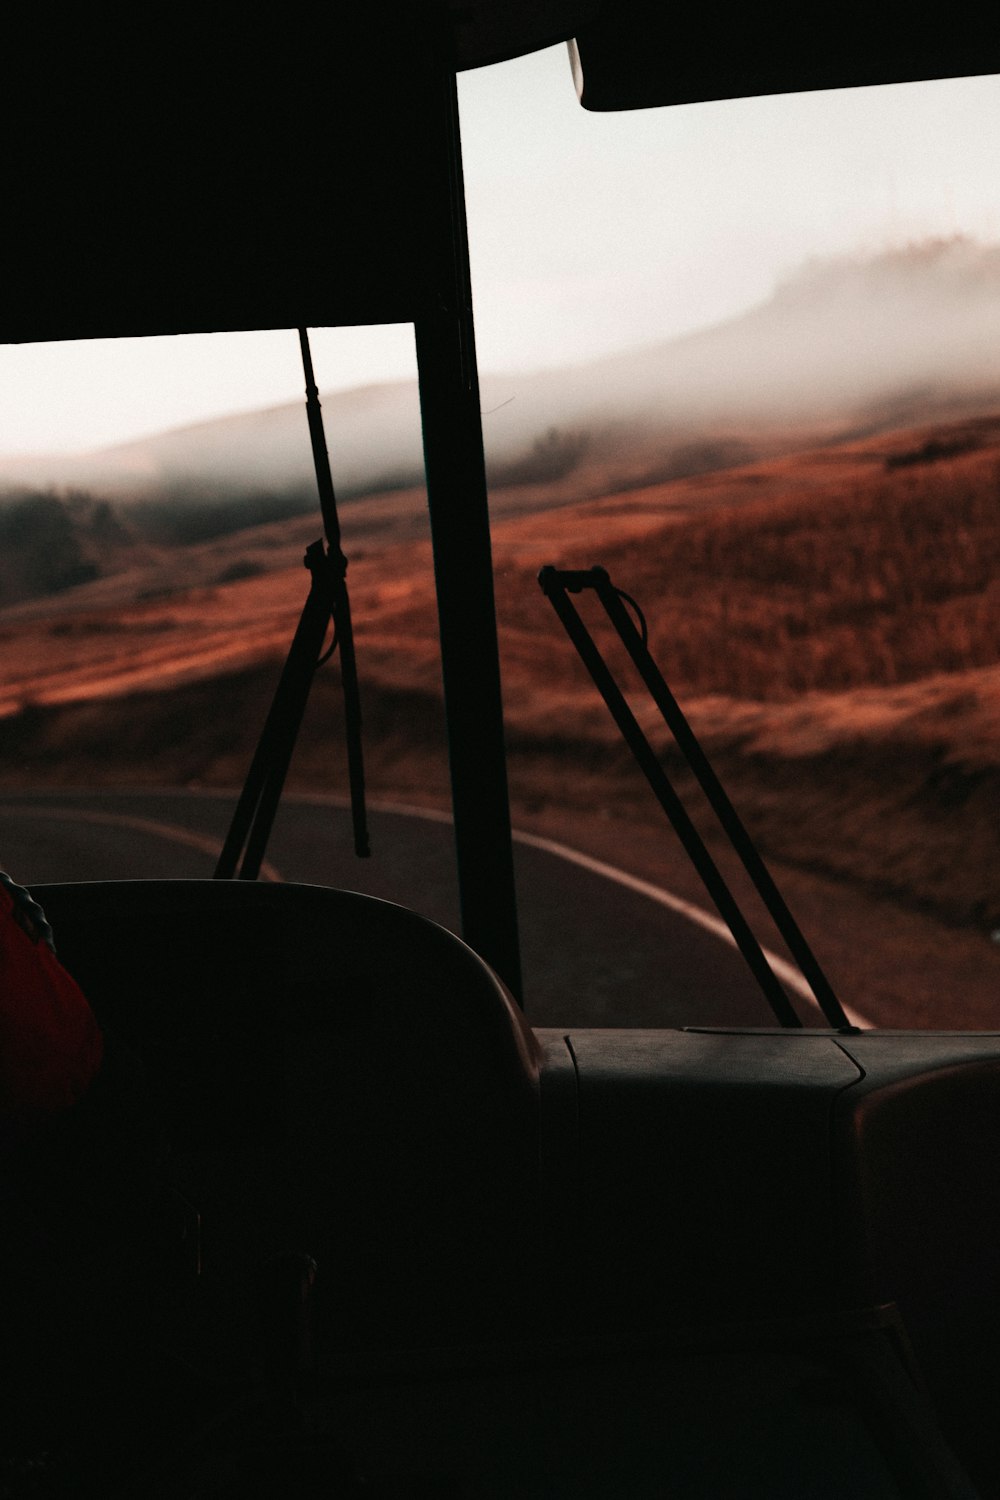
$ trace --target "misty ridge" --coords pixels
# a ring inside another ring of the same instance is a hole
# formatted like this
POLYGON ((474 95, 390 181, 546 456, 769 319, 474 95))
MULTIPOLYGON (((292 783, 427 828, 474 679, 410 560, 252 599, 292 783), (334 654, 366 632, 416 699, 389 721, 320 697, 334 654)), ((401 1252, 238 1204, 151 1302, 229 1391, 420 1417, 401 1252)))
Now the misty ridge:
MULTIPOLYGON (((738 317, 692 334, 562 369, 482 376, 481 402, 491 502, 497 516, 543 509, 930 421, 981 415, 1000 408, 1000 248, 958 237, 920 242, 899 249, 807 263, 779 284, 768 301, 738 317)), ((188 545, 316 510, 315 485, 304 403, 297 402, 215 419, 83 455, 0 460, 0 605, 67 588, 144 559, 154 549, 188 545)), ((380 523, 376 498, 396 491, 392 523, 423 516, 423 459, 416 383, 399 380, 322 397, 334 481, 355 530, 380 523)))

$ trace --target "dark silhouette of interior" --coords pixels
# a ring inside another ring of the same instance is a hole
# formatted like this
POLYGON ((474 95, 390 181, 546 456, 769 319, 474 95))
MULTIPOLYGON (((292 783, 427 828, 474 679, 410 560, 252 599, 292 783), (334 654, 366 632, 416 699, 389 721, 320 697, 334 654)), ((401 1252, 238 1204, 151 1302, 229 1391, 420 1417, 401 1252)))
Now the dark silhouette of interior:
POLYGON ((4 1481, 11 1494, 394 1495, 962 1496, 1000 1493, 996 1427, 1000 1293, 994 1260, 1000 1222, 1000 1035, 854 1033, 846 1029, 546 1032, 522 1013, 490 550, 455 88, 455 71, 572 38, 583 106, 614 110, 728 95, 945 76, 997 68, 998 35, 968 3, 932 20, 898 6, 668 12, 648 1, 423 4, 202 12, 194 31, 177 16, 152 36, 148 13, 23 12, 8 26, 0 338, 9 342, 392 321, 415 324, 439 609, 464 942, 413 913, 344 891, 237 881, 54 885, 36 892, 119 1057, 116 1096, 59 1123, 9 1193, 3 1297, 9 1323, 4 1481))

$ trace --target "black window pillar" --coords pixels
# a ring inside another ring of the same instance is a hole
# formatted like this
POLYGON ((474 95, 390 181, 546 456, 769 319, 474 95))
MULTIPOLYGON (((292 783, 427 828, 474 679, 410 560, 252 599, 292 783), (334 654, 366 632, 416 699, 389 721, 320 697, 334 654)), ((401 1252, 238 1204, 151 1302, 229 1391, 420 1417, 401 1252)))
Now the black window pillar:
POLYGON ((426 473, 436 582, 463 938, 493 966, 520 1001, 522 994, 493 575, 455 78, 454 71, 443 67, 439 81, 440 128, 446 144, 447 180, 438 181, 439 203, 427 205, 440 229, 435 257, 439 271, 435 298, 427 303, 415 324, 426 473))

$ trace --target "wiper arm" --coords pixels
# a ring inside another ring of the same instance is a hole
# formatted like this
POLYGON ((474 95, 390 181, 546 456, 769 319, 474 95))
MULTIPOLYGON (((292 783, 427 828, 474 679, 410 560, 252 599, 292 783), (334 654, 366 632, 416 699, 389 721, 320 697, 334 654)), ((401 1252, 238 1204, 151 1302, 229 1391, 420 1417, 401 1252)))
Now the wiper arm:
POLYGON ((797 1027, 802 1024, 737 903, 620 689, 569 594, 594 589, 669 729, 806 980, 831 1028, 853 1030, 840 1002, 786 904, 681 709, 647 648, 645 624, 637 605, 613 585, 606 570, 598 566, 584 571, 560 570, 547 565, 539 573, 539 581, 705 885, 781 1026, 797 1027), (640 633, 624 601, 633 606, 643 625, 640 633))
POLYGON ((307 415, 326 542, 332 617, 334 624, 334 648, 339 649, 345 718, 345 730, 355 851, 359 857, 370 855, 365 802, 360 699, 349 597, 346 580, 347 560, 342 550, 339 521, 320 404, 313 368, 307 330, 301 327, 298 331, 306 384, 307 415))
POLYGON ((307 414, 326 542, 318 540, 308 547, 303 561, 311 576, 311 587, 215 871, 216 879, 257 879, 316 671, 337 650, 340 656, 355 854, 364 858, 370 854, 365 801, 360 700, 349 598, 346 581, 347 563, 343 550, 319 398, 314 376, 306 328, 298 330, 306 383, 307 414), (325 654, 320 654, 331 618, 333 623, 333 643, 325 654))

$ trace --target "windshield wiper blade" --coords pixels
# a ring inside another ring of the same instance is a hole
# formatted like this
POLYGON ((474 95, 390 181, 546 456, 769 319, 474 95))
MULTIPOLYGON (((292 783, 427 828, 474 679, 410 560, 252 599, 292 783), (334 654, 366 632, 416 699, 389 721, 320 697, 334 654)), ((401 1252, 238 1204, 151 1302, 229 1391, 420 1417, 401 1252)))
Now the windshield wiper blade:
POLYGON ((306 406, 316 476, 327 547, 327 563, 334 633, 334 649, 339 649, 345 720, 345 731, 355 852, 363 858, 370 854, 365 802, 360 700, 350 603, 346 579, 347 559, 342 549, 339 521, 320 404, 313 368, 307 330, 301 327, 298 332, 306 385, 306 406))
POLYGON ((546 566, 539 573, 539 581, 637 761, 674 828, 780 1024, 792 1028, 802 1024, 728 886, 688 814, 569 594, 594 589, 652 698, 806 980, 827 1022, 835 1029, 853 1031, 843 1007, 789 909, 700 744, 649 651, 644 620, 637 604, 614 585, 604 567, 575 571, 546 566), (633 607, 642 625, 638 628, 626 605, 633 607))
POLYGON ((338 650, 340 656, 351 807, 355 853, 362 858, 370 854, 365 797, 360 698, 349 597, 346 579, 348 562, 341 545, 341 534, 320 405, 306 328, 298 329, 306 384, 306 406, 325 537, 308 546, 303 560, 311 575, 311 587, 215 871, 216 879, 257 879, 316 671, 338 650), (331 618, 334 638, 327 652, 320 654, 331 618))

